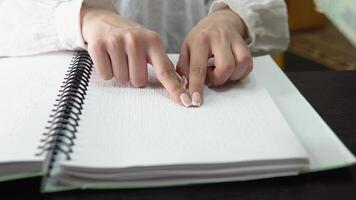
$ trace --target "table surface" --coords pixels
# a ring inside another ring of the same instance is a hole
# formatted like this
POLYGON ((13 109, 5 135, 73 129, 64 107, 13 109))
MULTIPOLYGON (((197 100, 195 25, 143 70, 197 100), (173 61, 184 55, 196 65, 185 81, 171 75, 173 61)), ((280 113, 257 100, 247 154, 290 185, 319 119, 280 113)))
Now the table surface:
MULTIPOLYGON (((40 199, 44 198, 57 199, 84 199, 88 200, 95 199, 128 199, 133 200, 138 199, 142 200, 177 199, 222 199, 226 200, 233 199, 305 199, 355 199, 356 195, 356 166, 352 166, 347 168, 301 175, 294 177, 288 177, 242 182, 225 183, 152 189, 126 190, 99 190, 75 191, 41 195, 38 191, 40 182, 40 178, 34 178, 0 183, 0 199, 40 199)), ((288 76, 301 92, 336 133, 349 149, 356 155, 356 71, 334 72, 327 71, 325 72, 301 72, 287 73, 288 76)))
POLYGON ((311 60, 333 70, 356 70, 356 47, 352 45, 348 39, 331 23, 329 22, 324 28, 307 31, 291 32, 291 41, 288 50, 289 51, 304 58, 311 60), (333 41, 331 42, 324 42, 326 41, 333 41))

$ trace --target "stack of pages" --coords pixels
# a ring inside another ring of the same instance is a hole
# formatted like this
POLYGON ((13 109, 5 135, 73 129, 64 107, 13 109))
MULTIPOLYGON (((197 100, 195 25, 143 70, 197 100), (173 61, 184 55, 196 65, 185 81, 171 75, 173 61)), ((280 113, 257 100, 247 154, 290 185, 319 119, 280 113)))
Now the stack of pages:
MULTIPOLYGON (((104 82, 97 76, 87 54, 80 53, 64 52, 38 56, 0 59, 0 89, 2 93, 0 100, 0 181, 45 174, 45 191, 54 191, 78 188, 124 188, 153 187, 216 182, 237 181, 294 175, 305 172, 350 165, 355 162, 355 158, 338 139, 273 62, 269 56, 254 58, 255 68, 251 75, 242 82, 215 89, 205 87, 205 97, 203 106, 199 108, 185 108, 177 105, 170 100, 167 93, 156 79, 151 69, 148 87, 137 89, 133 88, 129 85, 119 85, 112 81, 104 82), (76 97, 73 91, 66 88, 76 73, 77 81, 80 74, 81 79, 77 84, 75 92, 81 91, 76 97)), ((170 55, 173 62, 177 62, 177 55, 170 55)))

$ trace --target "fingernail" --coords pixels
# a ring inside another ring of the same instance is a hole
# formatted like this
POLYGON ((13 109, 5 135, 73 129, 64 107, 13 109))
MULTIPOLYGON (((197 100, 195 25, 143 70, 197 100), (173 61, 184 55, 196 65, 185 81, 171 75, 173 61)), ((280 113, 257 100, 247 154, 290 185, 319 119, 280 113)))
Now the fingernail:
POLYGON ((184 75, 180 76, 177 72, 176 74, 178 78, 179 78, 180 82, 182 85, 185 90, 188 83, 187 79, 184 75))
POLYGON ((182 79, 180 75, 176 72, 176 74, 180 81, 182 81, 182 79))
POLYGON ((202 102, 201 96, 200 93, 196 92, 193 92, 192 97, 192 102, 193 106, 199 106, 197 107, 201 106, 202 102))
POLYGON ((181 82, 183 86, 184 89, 186 89, 188 83, 187 79, 183 74, 181 82))
POLYGON ((189 107, 192 106, 192 101, 189 95, 185 93, 181 93, 183 94, 180 94, 180 98, 181 102, 185 107, 189 107))

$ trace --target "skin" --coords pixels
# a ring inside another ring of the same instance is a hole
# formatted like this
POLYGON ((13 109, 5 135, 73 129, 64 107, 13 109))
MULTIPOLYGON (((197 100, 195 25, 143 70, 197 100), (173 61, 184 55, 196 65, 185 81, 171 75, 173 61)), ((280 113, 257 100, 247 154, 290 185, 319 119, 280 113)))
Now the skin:
POLYGON ((92 58, 97 71, 102 79, 107 80, 114 78, 120 83, 125 83, 129 82, 136 87, 144 87, 147 83, 148 78, 147 69, 147 63, 152 64, 158 79, 167 90, 173 100, 177 103, 186 107, 195 106, 201 106, 203 99, 203 92, 204 84, 207 83, 212 86, 219 86, 231 81, 237 81, 242 79, 247 76, 252 69, 252 58, 245 41, 246 33, 246 29, 244 24, 240 17, 234 12, 228 8, 219 10, 204 18, 195 26, 187 36, 183 43, 176 72, 173 65, 167 55, 162 41, 157 33, 144 27, 143 26, 111 12, 90 7, 83 5, 81 12, 81 25, 83 37, 88 46, 88 51, 92 58), (215 67, 208 67, 208 61, 212 56, 215 60, 215 67), (187 90, 185 87, 186 77, 189 77, 189 82, 187 90))

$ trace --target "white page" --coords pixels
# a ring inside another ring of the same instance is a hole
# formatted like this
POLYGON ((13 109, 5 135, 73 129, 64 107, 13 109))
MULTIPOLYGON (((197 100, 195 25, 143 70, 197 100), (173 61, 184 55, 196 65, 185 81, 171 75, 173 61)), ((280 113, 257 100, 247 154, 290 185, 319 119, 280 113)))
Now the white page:
MULTIPOLYGON (((68 61, 72 56, 72 52, 56 53, 46 55, 16 58, 0 58, 0 65, 1 72, 0 77, 0 85, 2 93, 0 97, 0 163, 4 162, 27 161, 41 161, 43 158, 34 157, 33 151, 37 151, 38 142, 44 129, 50 111, 55 98, 58 92, 59 83, 63 80, 63 74, 67 67, 68 61), (34 79, 28 80, 26 78, 40 76, 39 80, 34 79), (18 100, 23 98, 27 99, 26 101, 18 100), (54 91, 47 88, 55 88, 54 91), (32 115, 28 113, 36 113, 32 115), (24 87, 28 88, 26 91, 24 87)), ((267 89, 275 103, 283 114, 295 133, 306 149, 310 157, 311 164, 309 170, 314 171, 347 165, 349 165, 355 162, 355 158, 345 146, 340 141, 315 111, 301 95, 294 86, 278 68, 269 56, 254 58, 255 68, 249 79, 253 84, 262 85, 267 89)))
POLYGON ((120 167, 183 164, 238 162, 261 160, 299 158, 307 158, 307 155, 273 102, 266 90, 247 79, 243 82, 228 89, 213 90, 206 88, 204 105, 199 108, 185 108, 177 105, 169 99, 167 93, 156 80, 152 80, 146 88, 136 89, 115 85, 111 82, 103 82, 94 74, 89 87, 78 131, 76 143, 71 161, 67 161, 64 165, 69 165, 98 168, 111 168, 120 167))
MULTIPOLYGON (((42 103, 38 103, 36 108, 28 101, 23 104, 18 100, 24 97, 34 99, 32 94, 36 94, 41 90, 31 87, 33 81, 26 81, 17 77, 32 77, 26 74, 40 75, 43 77, 49 76, 57 78, 48 80, 47 84, 54 83, 50 86, 59 88, 54 82, 62 81, 62 76, 57 75, 63 72, 68 59, 72 56, 72 52, 65 53, 57 53, 32 57, 12 58, 1 58, 0 61, 1 74, 0 85, 2 93, 0 97, 0 138, 0 162, 9 161, 34 160, 41 160, 43 159, 34 157, 31 151, 19 151, 19 146, 22 149, 30 149, 34 148, 33 143, 37 142, 40 137, 37 133, 42 132, 49 115, 48 111, 52 108, 53 95, 57 95, 57 90, 42 90, 41 94, 41 98, 36 97, 36 101, 40 101, 45 95, 46 99, 41 100, 42 103), (14 81, 18 85, 26 86, 30 90, 24 90, 19 87, 22 91, 12 90, 14 81), (41 113, 41 118, 36 114, 30 116, 28 112, 34 112, 41 113), (19 137, 26 138, 22 140, 15 139, 19 137), (12 74, 19 74, 16 76, 9 76, 12 74), (52 69, 45 72, 43 69, 52 69), (13 110, 21 110, 21 112, 16 112, 13 110), (29 133, 32 137, 27 137, 29 133), (7 97, 10 94, 12 98, 7 97), (9 139, 5 139, 5 135, 9 139)), ((300 94, 294 86, 278 68, 268 55, 263 57, 254 58, 255 66, 254 70, 250 77, 250 81, 265 86, 276 104, 292 128, 294 132, 306 148, 310 157, 311 164, 309 169, 313 171, 351 164, 355 162, 355 158, 338 139, 316 112, 300 94), (303 115, 299 115, 300 111, 303 115)), ((40 89, 46 84, 38 84, 40 89)))
POLYGON ((45 130, 46 123, 49 119, 50 112, 53 108, 58 91, 65 76, 65 72, 68 68, 73 54, 71 51, 66 53, 56 53, 38 56, 7 58, 0 58, 0 89, 1 93, 0 100, 0 163, 9 162, 42 161, 44 157, 36 157, 35 155, 38 151, 39 142, 42 138, 42 134, 45 130))
POLYGON ((281 112, 305 148, 309 156, 310 164, 307 171, 316 171, 334 168, 341 167, 353 164, 356 162, 355 156, 349 151, 317 113, 296 88, 269 56, 260 57, 254 58, 255 67, 250 79, 258 85, 263 85, 268 91, 281 112))

